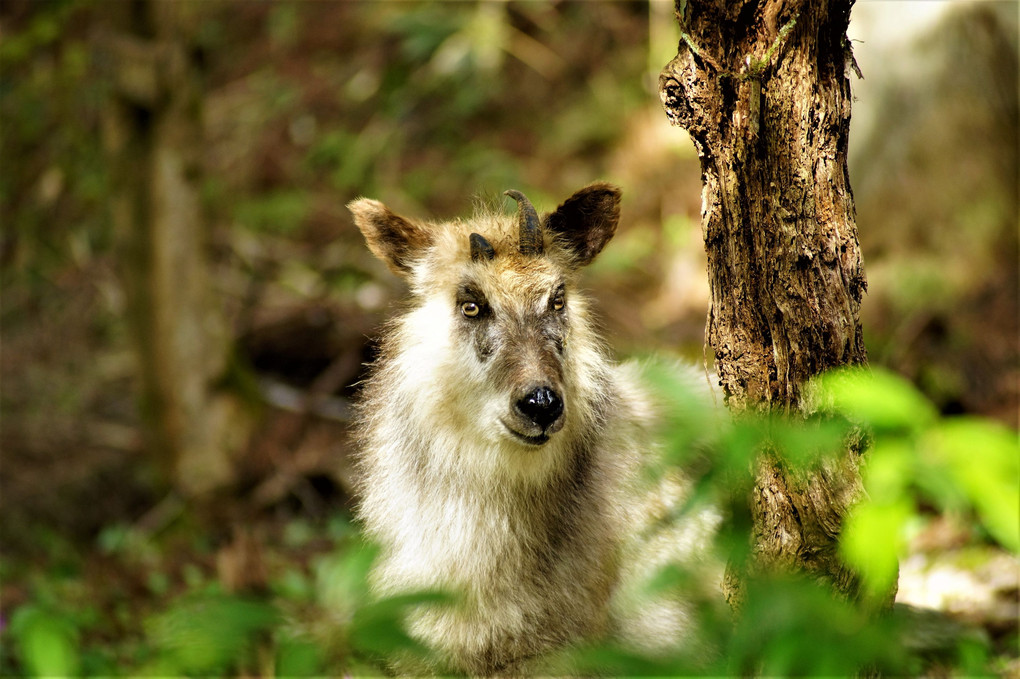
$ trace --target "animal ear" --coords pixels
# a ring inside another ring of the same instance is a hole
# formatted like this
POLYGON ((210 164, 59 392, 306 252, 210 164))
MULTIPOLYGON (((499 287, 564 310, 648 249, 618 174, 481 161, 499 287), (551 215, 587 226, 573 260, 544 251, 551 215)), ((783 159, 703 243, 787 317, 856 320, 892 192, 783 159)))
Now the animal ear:
POLYGON ((351 202, 347 206, 353 216, 355 223, 363 234, 372 253, 386 264, 396 274, 405 276, 411 272, 410 263, 420 252, 431 244, 431 236, 422 226, 393 213, 381 202, 365 198, 361 198, 351 202))
POLYGON ((595 183, 579 190, 545 218, 544 227, 553 233, 559 242, 567 247, 575 256, 578 266, 585 266, 595 258, 613 236, 619 220, 621 192, 619 188, 607 183, 595 183))

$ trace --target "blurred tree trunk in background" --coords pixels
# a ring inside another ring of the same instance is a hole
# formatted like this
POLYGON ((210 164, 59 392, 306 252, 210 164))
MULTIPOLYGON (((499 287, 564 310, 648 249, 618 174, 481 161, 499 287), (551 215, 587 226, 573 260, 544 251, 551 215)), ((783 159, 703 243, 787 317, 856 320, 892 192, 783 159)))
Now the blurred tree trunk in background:
MULTIPOLYGON (((660 74, 660 94, 670 121, 689 131, 701 160, 703 229, 711 291, 708 340, 715 352, 717 373, 734 413, 753 407, 796 413, 805 381, 828 368, 867 362, 858 313, 866 285, 856 230, 854 204, 847 171, 847 148, 851 98, 848 73, 856 68, 846 34, 852 0, 751 1, 674 0, 681 33, 677 55, 660 74)), ((750 507, 754 529, 750 570, 799 569, 829 584, 848 598, 857 597, 858 579, 839 560, 836 543, 845 511, 861 494, 857 450, 850 450, 839 462, 814 473, 790 471, 776 456, 763 452, 758 462, 750 507)), ((739 573, 730 572, 725 587, 728 600, 740 603, 739 573)))
POLYGON ((120 272, 127 298, 129 318, 140 362, 143 416, 147 446, 173 486, 186 495, 201 494, 230 482, 233 473, 226 443, 229 405, 213 391, 225 368, 228 348, 225 326, 214 297, 207 255, 207 224, 201 204, 202 91, 195 50, 189 45, 199 4, 169 0, 133 0, 102 5, 114 30, 102 36, 100 48, 114 87, 104 126, 104 140, 112 164, 112 216, 117 235, 120 272))

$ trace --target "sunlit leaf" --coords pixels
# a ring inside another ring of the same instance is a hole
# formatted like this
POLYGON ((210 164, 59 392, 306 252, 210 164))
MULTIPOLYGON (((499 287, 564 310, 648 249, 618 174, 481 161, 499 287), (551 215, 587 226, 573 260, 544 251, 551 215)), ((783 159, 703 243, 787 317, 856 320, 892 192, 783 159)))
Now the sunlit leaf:
POLYGON ((916 449, 906 440, 899 438, 883 438, 874 442, 871 447, 862 472, 864 485, 872 502, 889 504, 903 499, 915 474, 916 449))
POLYGON ((727 429, 718 449, 720 467, 726 474, 741 475, 749 475, 751 470, 751 463, 768 443, 767 429, 761 420, 756 417, 752 418, 744 417, 727 429))
POLYGON ((70 618, 64 615, 30 604, 17 610, 11 622, 11 631, 17 641, 18 650, 22 662, 31 675, 40 677, 71 676, 77 673, 79 662, 79 654, 76 630, 70 618))
POLYGON ((1020 448, 1016 432, 996 423, 972 418, 960 418, 944 421, 934 428, 924 440, 934 454, 943 461, 975 507, 982 522, 1000 543, 1016 552, 1020 550, 1020 448))
POLYGON ((834 371, 824 374, 814 382, 815 397, 823 407, 831 407, 855 421, 880 429, 890 430, 901 429, 913 430, 930 424, 935 420, 937 413, 933 405, 905 379, 884 370, 855 368, 834 371))
POLYGON ((864 502, 855 506, 851 511, 845 522, 840 543, 841 552, 846 560, 861 576, 865 592, 876 601, 882 600, 895 584, 898 576, 898 560, 905 548, 905 527, 915 510, 911 498, 902 498, 888 503, 864 502))

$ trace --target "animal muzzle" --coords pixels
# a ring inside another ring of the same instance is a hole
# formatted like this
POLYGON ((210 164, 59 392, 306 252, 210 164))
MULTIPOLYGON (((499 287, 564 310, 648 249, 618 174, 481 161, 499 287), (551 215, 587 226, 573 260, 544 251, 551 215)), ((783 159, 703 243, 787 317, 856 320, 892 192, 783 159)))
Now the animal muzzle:
POLYGON ((541 445, 548 441, 549 437, 561 429, 564 421, 564 400, 555 388, 549 385, 540 385, 529 388, 512 399, 513 424, 506 426, 516 438, 531 445, 541 445))

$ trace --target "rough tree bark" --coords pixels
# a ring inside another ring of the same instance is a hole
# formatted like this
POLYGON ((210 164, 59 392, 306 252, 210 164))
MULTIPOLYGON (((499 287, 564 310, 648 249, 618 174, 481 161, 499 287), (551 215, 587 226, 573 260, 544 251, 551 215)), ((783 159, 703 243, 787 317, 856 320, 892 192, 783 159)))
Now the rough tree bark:
MULTIPOLYGON (((804 381, 826 369, 867 362, 858 313, 866 285, 856 230, 854 205, 847 169, 847 147, 851 100, 848 73, 856 68, 846 34, 852 0, 674 0, 681 33, 677 55, 660 74, 660 95, 670 121, 689 132, 700 158, 703 178, 702 217, 711 293, 707 338, 715 353, 717 371, 729 405, 735 412, 759 408, 797 412, 804 381)), ((762 454, 758 462, 751 504, 754 532, 752 568, 795 568, 813 575, 852 599, 857 593, 857 578, 839 560, 835 544, 846 509, 861 495, 856 452, 852 450, 837 463, 814 473, 791 472, 775 455, 762 454)), ((724 589, 733 603, 739 602, 739 577, 731 573, 724 589)))
POLYGON ((99 52, 108 67, 113 96, 104 123, 104 139, 111 162, 113 184, 111 213, 118 239, 120 271, 126 294, 129 320, 139 360, 147 448, 152 451, 170 483, 186 495, 200 494, 227 483, 232 477, 227 438, 230 404, 215 393, 215 383, 225 368, 228 346, 223 320, 217 311, 210 280, 206 247, 207 230, 200 199, 202 135, 200 82, 189 42, 192 12, 198 4, 168 0, 132 0, 104 6, 114 30, 99 36, 99 52))

